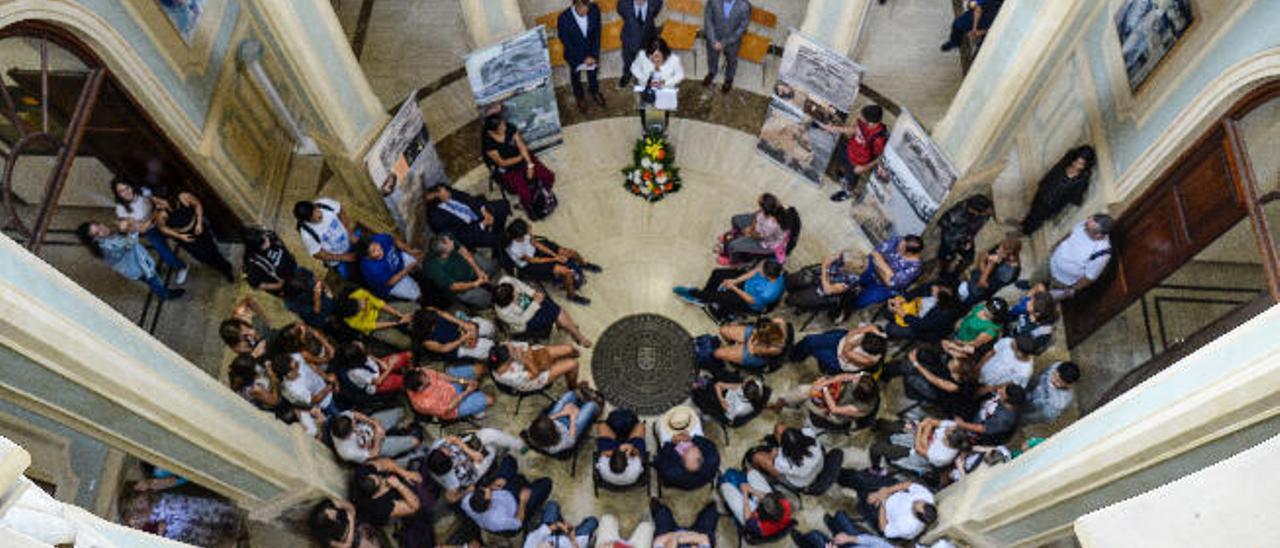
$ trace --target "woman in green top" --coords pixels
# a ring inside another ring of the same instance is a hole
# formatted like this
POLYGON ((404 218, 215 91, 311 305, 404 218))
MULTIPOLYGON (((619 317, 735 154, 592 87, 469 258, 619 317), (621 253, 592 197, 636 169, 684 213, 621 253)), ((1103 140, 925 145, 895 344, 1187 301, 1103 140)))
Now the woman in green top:
POLYGON ((993 297, 986 302, 974 306, 969 313, 957 323, 954 340, 978 348, 991 342, 1000 336, 1002 326, 1008 311, 1008 303, 1000 297, 993 297))

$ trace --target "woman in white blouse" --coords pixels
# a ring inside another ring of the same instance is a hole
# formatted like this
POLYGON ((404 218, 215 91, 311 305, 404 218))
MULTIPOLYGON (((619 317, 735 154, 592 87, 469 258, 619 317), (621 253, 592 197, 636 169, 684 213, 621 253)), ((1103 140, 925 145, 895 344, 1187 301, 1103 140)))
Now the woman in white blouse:
POLYGON ((672 55, 669 45, 661 38, 655 38, 646 48, 646 55, 637 56, 630 69, 632 75, 640 85, 651 82, 654 88, 676 89, 685 76, 683 68, 679 57, 672 55))

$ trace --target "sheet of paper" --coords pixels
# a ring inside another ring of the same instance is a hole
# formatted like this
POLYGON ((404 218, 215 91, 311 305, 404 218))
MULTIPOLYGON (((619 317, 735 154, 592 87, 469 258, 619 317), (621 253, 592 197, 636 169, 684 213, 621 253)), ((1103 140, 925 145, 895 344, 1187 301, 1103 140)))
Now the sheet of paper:
POLYGON ((654 107, 661 110, 675 110, 677 107, 677 91, 673 89, 662 88, 656 90, 654 107))
POLYGON ((598 64, 589 65, 584 63, 576 67, 575 71, 594 71, 598 68, 598 64))

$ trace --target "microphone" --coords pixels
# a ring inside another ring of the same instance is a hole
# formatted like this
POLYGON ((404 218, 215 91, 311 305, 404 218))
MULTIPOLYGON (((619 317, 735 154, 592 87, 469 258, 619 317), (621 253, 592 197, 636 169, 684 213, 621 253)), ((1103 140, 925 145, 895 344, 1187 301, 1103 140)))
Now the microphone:
POLYGON ((654 104, 656 101, 656 92, 653 88, 653 83, 654 77, 659 71, 655 68, 648 76, 646 79, 646 84, 644 89, 641 93, 642 102, 649 104, 654 104))

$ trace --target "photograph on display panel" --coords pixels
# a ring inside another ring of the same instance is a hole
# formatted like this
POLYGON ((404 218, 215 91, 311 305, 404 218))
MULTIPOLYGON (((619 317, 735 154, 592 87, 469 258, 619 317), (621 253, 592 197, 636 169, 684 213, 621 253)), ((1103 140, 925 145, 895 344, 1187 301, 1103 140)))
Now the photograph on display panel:
POLYGON ((1150 75, 1153 70, 1174 46, 1194 21, 1191 0, 1124 0, 1115 17, 1115 23, 1128 79, 1132 90, 1136 90, 1150 75))
POLYGON ((535 152, 562 143, 560 116, 558 105, 551 80, 547 79, 537 86, 527 91, 513 95, 501 100, 503 117, 518 130, 531 150, 535 152))
MULTIPOLYGON (((836 109, 826 102, 812 98, 802 91, 787 89, 781 94, 789 99, 783 99, 777 94, 770 100, 770 106, 760 133, 757 149, 776 162, 800 174, 811 182, 819 183, 835 150, 838 139, 836 135, 819 127, 817 122, 842 124, 847 117, 847 112, 836 109)), ((779 82, 775 88, 788 88, 787 84, 779 82)))
POLYGON ((521 35, 488 47, 476 50, 466 57, 465 67, 476 102, 480 104, 491 104, 511 94, 528 90, 550 78, 552 74, 544 27, 538 27, 521 35))
POLYGON ((839 141, 838 136, 821 128, 819 124, 843 125, 856 98, 863 68, 842 55, 827 49, 801 34, 793 30, 786 43, 778 77, 756 148, 767 157, 798 173, 811 182, 819 185, 839 141))
POLYGON ((366 167, 372 181, 378 185, 386 206, 397 224, 404 239, 413 245, 420 246, 425 243, 427 229, 423 210, 421 206, 425 189, 447 182, 443 164, 430 138, 421 109, 412 95, 402 103, 396 115, 386 127, 366 156, 366 167))

